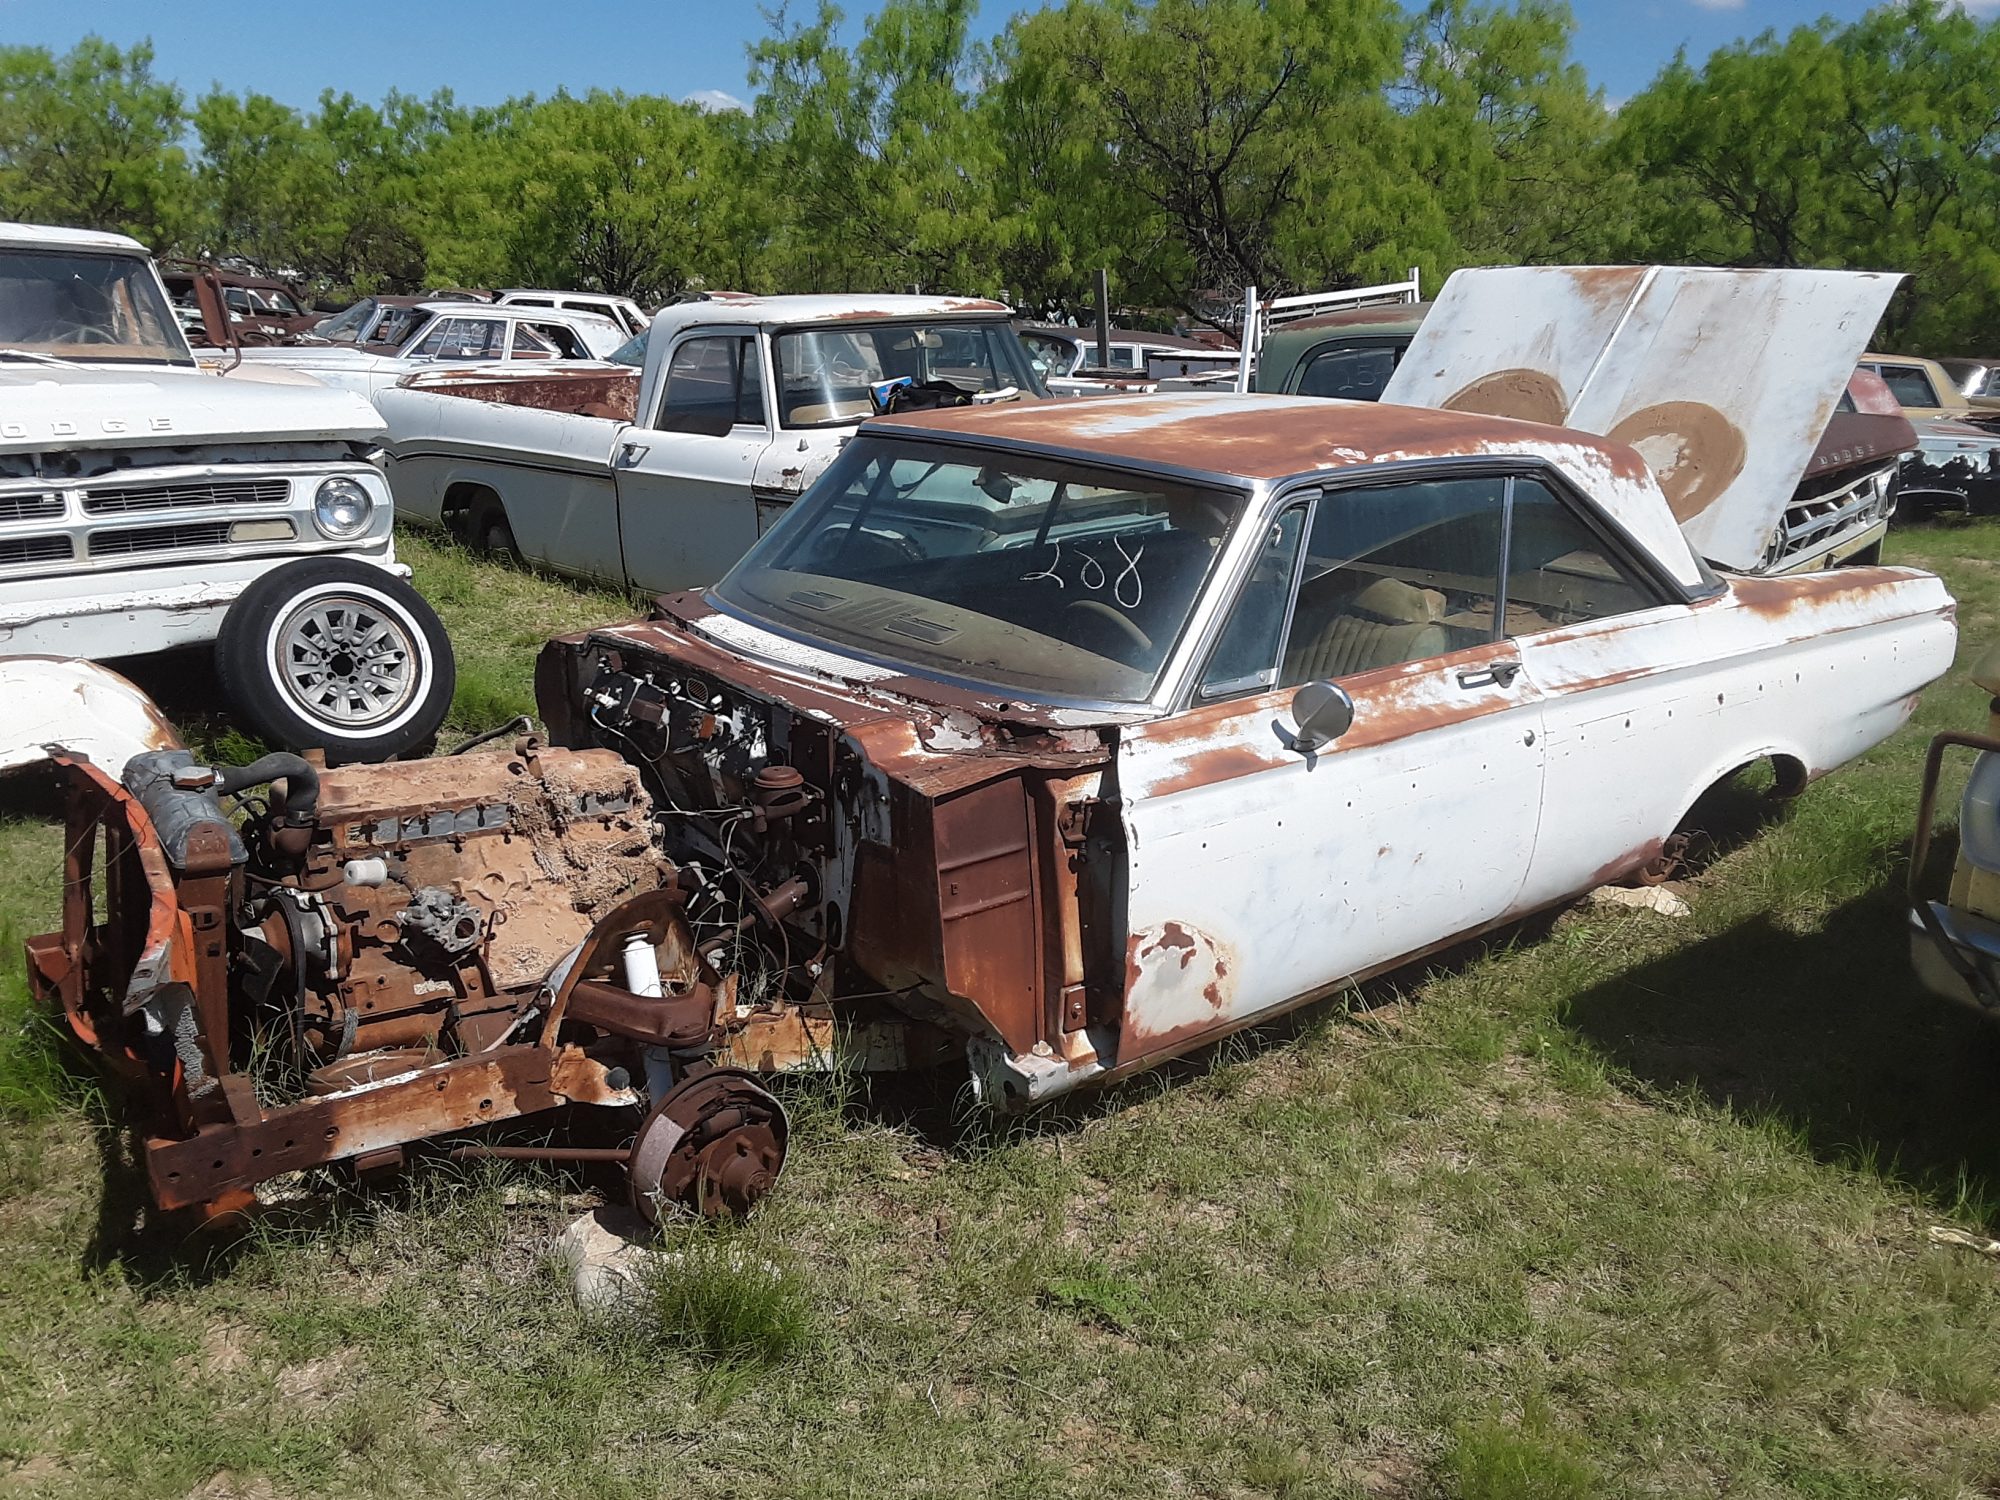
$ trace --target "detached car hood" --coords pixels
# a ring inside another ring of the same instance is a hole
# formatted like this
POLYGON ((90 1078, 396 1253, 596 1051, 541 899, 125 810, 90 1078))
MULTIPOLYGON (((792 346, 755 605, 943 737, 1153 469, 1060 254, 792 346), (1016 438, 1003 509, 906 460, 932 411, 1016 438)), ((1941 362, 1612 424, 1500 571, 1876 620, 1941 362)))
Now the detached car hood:
POLYGON ((128 447, 137 444, 183 444, 193 441, 366 441, 385 430, 380 416, 361 397, 328 387, 229 381, 201 368, 122 370, 0 365, 0 451, 39 451, 54 446, 128 447))
POLYGON ((1808 270, 1727 270, 1669 267, 1526 267, 1465 270, 1453 274, 1382 394, 1382 401, 1511 417, 1570 427, 1630 444, 1647 460, 1694 551, 1726 569, 1755 569, 1814 455, 1858 360, 1901 277, 1896 274, 1808 270))

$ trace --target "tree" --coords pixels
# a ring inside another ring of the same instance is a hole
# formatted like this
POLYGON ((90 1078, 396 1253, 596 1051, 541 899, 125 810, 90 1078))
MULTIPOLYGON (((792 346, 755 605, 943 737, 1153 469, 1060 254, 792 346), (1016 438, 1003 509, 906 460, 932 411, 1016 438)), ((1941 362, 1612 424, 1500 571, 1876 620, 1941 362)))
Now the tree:
POLYGON ((700 108, 669 99, 596 92, 579 99, 563 94, 524 109, 485 146, 504 183, 505 223, 497 238, 511 276, 534 285, 572 286, 634 297, 650 304, 681 293, 700 277, 712 244, 711 218, 724 191, 722 132, 700 108))
POLYGON ((93 35, 60 57, 38 47, 0 47, 0 216, 129 233, 158 249, 174 248, 190 224, 190 169, 180 143, 187 125, 181 90, 153 77, 151 44, 141 42, 125 52, 93 35))
POLYGON ((787 209, 775 269, 793 289, 812 290, 919 285, 965 291, 996 283, 992 186, 999 147, 986 132, 987 117, 974 108, 976 58, 968 36, 975 0, 890 0, 868 21, 860 45, 850 50, 835 41, 842 13, 823 2, 811 22, 792 25, 783 9, 772 17, 772 34, 752 47, 752 76, 760 91, 752 118, 764 189, 787 209))
POLYGON ((1990 82, 2000 71, 2000 29, 1933 0, 1878 7, 1847 28, 1824 22, 1778 38, 1773 32, 1716 52, 1698 70, 1680 56, 1619 113, 1617 152, 1645 188, 1632 248, 1650 256, 1729 264, 1855 266, 1909 272, 1912 278, 1890 310, 1886 336, 1909 347, 1938 347, 1987 340, 2000 294, 2000 183, 1993 166, 2000 140, 2000 100, 1990 82))

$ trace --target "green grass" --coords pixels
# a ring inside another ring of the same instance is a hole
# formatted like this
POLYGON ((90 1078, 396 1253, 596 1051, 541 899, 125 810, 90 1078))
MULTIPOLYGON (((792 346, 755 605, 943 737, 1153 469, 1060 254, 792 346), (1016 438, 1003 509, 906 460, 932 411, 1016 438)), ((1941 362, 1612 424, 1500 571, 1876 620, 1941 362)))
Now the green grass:
MULTIPOLYGON (((654 1295, 619 1318, 577 1310, 548 1264, 549 1244, 594 1197, 577 1179, 424 1166, 371 1197, 343 1191, 229 1250, 183 1244, 146 1220, 99 1105, 21 1025, 19 964, 8 955, 0 1017, 0 1496, 536 1495, 1451 1496, 1962 1496, 2000 1489, 2000 1266, 1925 1242, 1933 1222, 2000 1231, 2000 1048, 1979 1024, 1924 997, 1909 976, 1899 890, 1923 745, 1938 727, 1980 727, 1985 701, 1958 671, 1929 692, 1913 728, 1829 780, 1689 885, 1690 919, 1584 907, 1440 970, 1404 975, 1373 1010, 1325 1009, 1187 1064, 1006 1127, 904 1124, 951 1117, 948 1103, 800 1086, 787 1177, 746 1227, 672 1230, 654 1295)), ((470 665, 455 724, 470 733, 527 706, 533 649, 545 635, 619 614, 622 604, 414 541, 405 548, 470 665)), ((1943 571, 1961 602, 1964 660, 2000 635, 2000 524, 1899 532, 1893 556, 1943 571)), ((60 838, 21 805, 0 827, 0 925, 26 932, 52 920, 60 838)))

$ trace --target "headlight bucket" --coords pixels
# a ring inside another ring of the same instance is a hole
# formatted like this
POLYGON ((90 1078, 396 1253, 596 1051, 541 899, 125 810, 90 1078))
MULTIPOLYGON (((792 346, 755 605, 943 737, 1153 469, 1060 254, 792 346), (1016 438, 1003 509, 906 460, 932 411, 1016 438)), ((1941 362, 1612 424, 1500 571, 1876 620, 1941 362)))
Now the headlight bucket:
POLYGON ((366 488, 352 478, 334 477, 322 481, 315 494, 313 512, 315 525, 328 539, 349 540, 364 534, 372 521, 375 503, 366 488))

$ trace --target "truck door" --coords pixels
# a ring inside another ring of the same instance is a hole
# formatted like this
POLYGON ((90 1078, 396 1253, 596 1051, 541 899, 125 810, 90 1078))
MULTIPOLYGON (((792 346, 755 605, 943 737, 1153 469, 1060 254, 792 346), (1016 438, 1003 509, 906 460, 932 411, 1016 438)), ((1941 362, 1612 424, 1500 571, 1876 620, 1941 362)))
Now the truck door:
POLYGON ((644 413, 613 454, 625 579, 631 586, 659 594, 715 582, 756 539, 759 528, 752 486, 758 460, 772 442, 771 418, 766 399, 768 384, 758 340, 750 329, 705 327, 685 334, 673 345, 656 412, 644 413))
POLYGON ((1516 906, 1534 851, 1543 790, 1542 703, 1498 614, 1505 479, 1487 475, 1335 490, 1282 512, 1215 648, 1191 709, 1123 732, 1116 766, 1128 850, 1125 984, 1117 1063, 1179 1051, 1201 1037, 1497 921, 1516 906), (1337 681, 1353 698, 1352 727, 1310 754, 1297 748, 1287 726, 1296 689, 1321 680, 1337 681))

